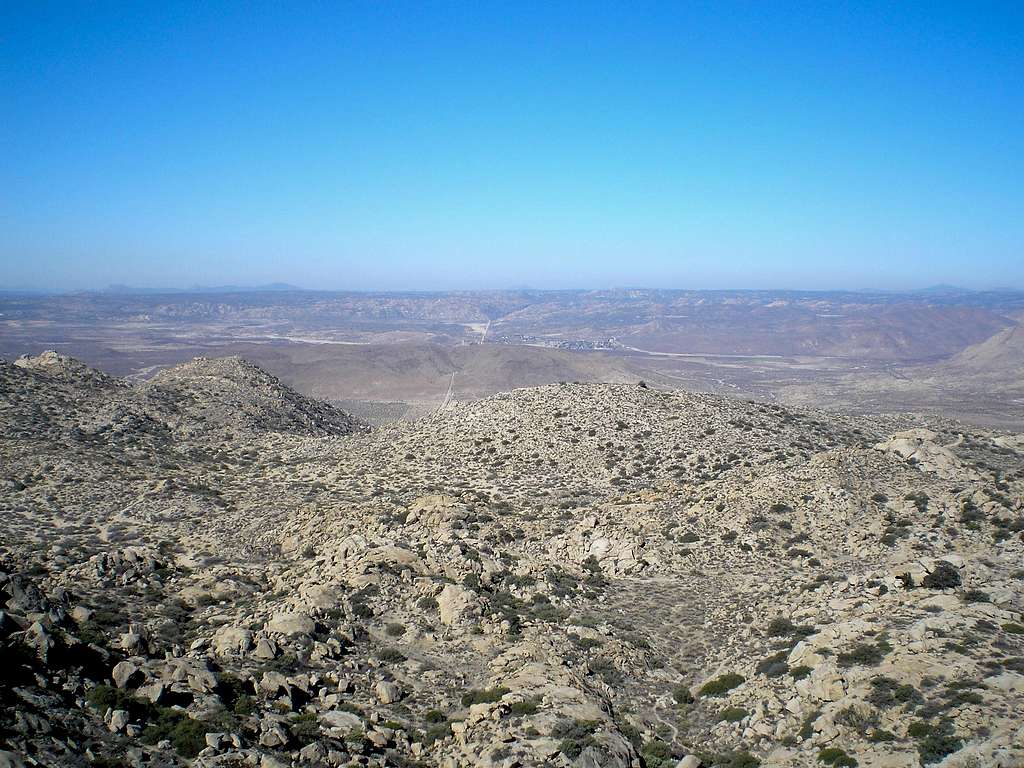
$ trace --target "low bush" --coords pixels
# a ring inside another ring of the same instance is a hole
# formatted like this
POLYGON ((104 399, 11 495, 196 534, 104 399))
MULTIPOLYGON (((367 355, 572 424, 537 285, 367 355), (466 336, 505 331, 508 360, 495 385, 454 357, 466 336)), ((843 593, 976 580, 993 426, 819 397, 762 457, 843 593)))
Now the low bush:
POLYGON ((509 708, 511 714, 515 716, 526 716, 535 714, 538 710, 540 701, 539 697, 533 697, 512 703, 509 708))
POLYGON ((725 722, 740 722, 749 715, 748 711, 741 707, 727 707, 719 712, 718 719, 725 722))
POLYGON ((756 665, 756 672, 771 677, 780 677, 784 675, 790 670, 787 661, 789 654, 789 650, 782 650, 762 660, 756 665))
POLYGON ((620 669, 613 664, 610 660, 603 658, 597 658, 590 661, 589 666, 591 673, 596 674, 602 678, 609 686, 616 687, 625 683, 625 678, 620 669))
POLYGON ((599 722, 592 720, 574 720, 572 721, 560 721, 551 732, 553 737, 560 740, 559 749, 562 754, 572 761, 581 755, 584 749, 597 743, 593 736, 599 722))
POLYGON ((672 696, 675 701, 680 704, 690 704, 695 700, 690 692, 689 687, 682 683, 680 683, 673 689, 672 696))
POLYGON ((420 609, 426 611, 437 612, 439 605, 435 597, 428 596, 420 598, 417 604, 420 609))
POLYGON ((801 665, 790 668, 789 675, 795 680, 800 680, 810 675, 812 668, 805 665, 801 665))
POLYGON ((744 682, 746 678, 736 673, 727 673, 711 680, 707 682, 701 687, 699 692, 701 696, 709 696, 716 697, 724 695, 744 682))
POLYGON ((963 740, 956 736, 952 722, 944 718, 935 724, 924 721, 915 721, 908 729, 908 735, 917 740, 917 749, 923 765, 927 765, 940 762, 947 756, 960 749, 963 744, 963 740))
POLYGON ((806 741, 813 737, 814 733, 813 723, 821 716, 821 711, 815 710, 805 716, 797 735, 800 739, 806 741))
POLYGON ((109 685, 98 685, 86 692, 86 700, 90 706, 100 714, 104 714, 107 708, 124 710, 129 712, 132 717, 139 717, 144 704, 125 691, 109 685))
POLYGON ((760 759, 744 750, 726 752, 704 757, 703 763, 714 768, 757 768, 761 763, 760 759))
POLYGON ((859 643, 855 645, 848 651, 839 653, 837 657, 837 662, 840 667, 865 666, 876 666, 883 660, 885 655, 891 650, 891 646, 884 639, 874 643, 859 643))
POLYGON ((858 765, 858 761, 851 757, 843 750, 837 747, 827 747, 819 752, 818 757, 818 761, 830 766, 854 768, 858 765))
POLYGON ((574 633, 569 633, 568 638, 579 648, 584 651, 588 651, 594 648, 601 646, 601 641, 595 638, 586 638, 574 633))
POLYGON ((653 739, 642 746, 641 755, 647 768, 674 768, 677 762, 673 756, 671 748, 667 743, 659 739, 653 739))
POLYGON ((891 678, 882 676, 871 680, 872 689, 866 700, 873 705, 880 708, 886 708, 899 705, 912 708, 922 703, 923 699, 919 691, 913 686, 909 684, 900 684, 891 678))
POLYGON ((474 689, 465 693, 461 698, 463 706, 471 706, 475 704, 486 703, 491 703, 499 701, 503 696, 509 692, 509 689, 501 686, 485 689, 474 689))
POLYGON ((188 717, 178 710, 160 707, 155 720, 144 728, 140 738, 142 742, 148 745, 154 745, 163 740, 169 740, 175 750, 180 756, 190 759, 196 757, 206 746, 205 733, 216 730, 215 726, 188 717))
POLYGON ((288 727, 289 732, 293 740, 301 746, 306 746, 319 740, 320 736, 320 729, 317 715, 308 713, 304 713, 296 716, 289 722, 288 727))
POLYGON ((379 660, 386 663, 397 664, 405 662, 407 658, 402 652, 392 648, 384 648, 376 653, 379 660))
POLYGON ((767 629, 767 633, 769 637, 806 637, 815 633, 815 627, 808 625, 797 625, 788 618, 779 616, 771 620, 767 629))
POLYGON ((859 734, 866 734, 870 728, 876 727, 879 723, 878 713, 874 710, 869 708, 861 708, 856 706, 850 705, 838 711, 834 717, 834 721, 838 724, 844 726, 853 730, 859 734))
POLYGON ((446 722, 436 724, 432 725, 426 729, 423 738, 423 744, 428 747, 451 734, 451 728, 450 724, 446 722))
POLYGON ((954 588, 960 586, 962 582, 958 569, 950 563, 946 561, 939 561, 933 571, 926 575, 922 581, 922 586, 929 589, 943 589, 954 588))

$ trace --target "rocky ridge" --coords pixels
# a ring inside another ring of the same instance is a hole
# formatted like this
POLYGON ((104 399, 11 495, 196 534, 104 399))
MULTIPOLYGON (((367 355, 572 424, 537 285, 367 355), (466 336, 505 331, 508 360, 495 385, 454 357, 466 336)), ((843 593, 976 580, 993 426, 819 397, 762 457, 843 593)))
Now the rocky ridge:
POLYGON ((346 414, 302 397, 241 359, 197 360, 133 386, 51 353, 0 366, 1 484, 0 650, 11 675, 0 687, 0 765, 290 765, 813 766, 1024 766, 1024 620, 1024 443, 1021 438, 948 422, 852 417, 631 385, 569 384, 518 390, 371 432, 346 414))

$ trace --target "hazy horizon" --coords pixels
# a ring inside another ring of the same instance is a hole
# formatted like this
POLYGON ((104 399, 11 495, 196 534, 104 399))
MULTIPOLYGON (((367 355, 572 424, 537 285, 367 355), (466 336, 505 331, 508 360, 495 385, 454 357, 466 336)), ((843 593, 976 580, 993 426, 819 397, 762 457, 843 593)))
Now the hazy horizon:
POLYGON ((428 294, 506 292, 526 291, 535 292, 666 291, 721 292, 865 293, 911 294, 942 290, 973 292, 1024 292, 1024 288, 1012 285, 982 285, 976 287, 943 283, 894 287, 872 286, 831 286, 797 287, 784 285, 748 286, 726 284, 711 286, 625 284, 619 285, 569 285, 547 286, 527 284, 521 285, 499 285, 475 287, 440 287, 434 288, 412 287, 363 287, 328 286, 312 287, 280 281, 274 281, 267 283, 231 282, 213 285, 131 285, 114 283, 103 286, 78 286, 63 288, 51 288, 28 285, 0 285, 0 293, 16 294, 55 295, 82 293, 104 293, 113 295, 156 294, 164 293, 173 294, 229 292, 326 292, 331 293, 386 294, 421 293, 428 294))

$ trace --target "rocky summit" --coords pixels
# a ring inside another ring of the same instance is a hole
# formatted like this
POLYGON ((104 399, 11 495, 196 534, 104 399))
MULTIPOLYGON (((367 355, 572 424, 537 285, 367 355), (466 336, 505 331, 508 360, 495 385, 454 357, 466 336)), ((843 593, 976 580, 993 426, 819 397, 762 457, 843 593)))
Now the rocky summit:
POLYGON ((1024 436, 934 418, 850 416, 627 384, 563 384, 516 390, 375 429, 328 404, 312 401, 241 358, 197 359, 138 383, 116 379, 55 353, 0 363, 0 766, 444 766, 662 768, 1024 766, 1024 436))

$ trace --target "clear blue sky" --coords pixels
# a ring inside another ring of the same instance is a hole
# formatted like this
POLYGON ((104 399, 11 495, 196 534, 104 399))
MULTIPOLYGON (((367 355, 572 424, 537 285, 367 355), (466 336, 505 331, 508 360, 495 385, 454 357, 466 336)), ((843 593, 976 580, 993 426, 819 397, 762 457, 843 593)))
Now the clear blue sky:
POLYGON ((126 284, 168 286, 290 282, 309 287, 349 288, 600 287, 911 287, 947 282, 977 287, 1024 284, 1024 2, 974 2, 628 2, 304 3, 48 2, 9 0, 0 4, 0 285, 69 288, 126 284))

